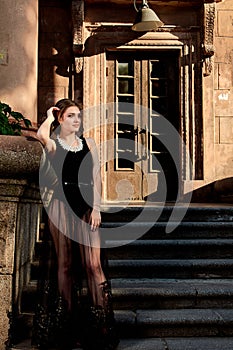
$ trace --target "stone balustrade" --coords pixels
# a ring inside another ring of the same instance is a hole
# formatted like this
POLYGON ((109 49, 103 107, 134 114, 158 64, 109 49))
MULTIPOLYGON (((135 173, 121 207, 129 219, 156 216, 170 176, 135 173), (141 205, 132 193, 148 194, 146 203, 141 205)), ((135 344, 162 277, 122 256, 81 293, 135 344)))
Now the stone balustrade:
POLYGON ((40 159, 42 152, 42 145, 35 139, 22 136, 1 136, 0 137, 0 296, 0 350, 6 349, 6 345, 9 340, 12 318, 11 316, 20 311, 20 297, 22 289, 29 279, 29 271, 36 235, 38 231, 39 215, 41 204, 38 186, 38 178, 40 159))

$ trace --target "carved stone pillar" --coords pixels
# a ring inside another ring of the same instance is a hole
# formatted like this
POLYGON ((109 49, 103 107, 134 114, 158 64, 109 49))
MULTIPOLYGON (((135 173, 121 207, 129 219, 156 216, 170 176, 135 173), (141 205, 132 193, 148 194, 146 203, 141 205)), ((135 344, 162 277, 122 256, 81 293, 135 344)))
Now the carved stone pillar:
POLYGON ((204 3, 203 8, 203 47, 204 69, 204 76, 207 76, 211 74, 212 70, 212 57, 214 54, 214 34, 215 12, 215 2, 210 3, 208 2, 209 3, 204 3))
POLYGON ((76 73, 80 73, 82 69, 83 65, 83 58, 82 56, 84 48, 83 35, 84 10, 84 1, 82 0, 73 0, 72 3, 72 9, 71 7, 72 12, 73 32, 73 49, 75 60, 75 67, 76 73))

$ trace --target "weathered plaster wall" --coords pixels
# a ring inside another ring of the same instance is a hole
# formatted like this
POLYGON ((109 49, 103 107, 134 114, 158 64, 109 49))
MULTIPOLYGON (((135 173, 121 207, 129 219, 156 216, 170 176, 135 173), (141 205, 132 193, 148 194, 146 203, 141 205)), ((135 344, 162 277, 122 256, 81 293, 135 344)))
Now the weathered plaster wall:
POLYGON ((38 0, 6 0, 0 0, 0 7, 1 11, 0 22, 0 75, 1 79, 0 90, 0 100, 11 105, 13 109, 19 111, 33 122, 37 122, 37 63, 38 29, 38 0))
POLYGON ((215 173, 217 178, 221 178, 233 176, 233 0, 225 0, 218 4, 217 3, 215 42, 215 50, 216 48, 215 58, 214 94, 215 112, 215 173))

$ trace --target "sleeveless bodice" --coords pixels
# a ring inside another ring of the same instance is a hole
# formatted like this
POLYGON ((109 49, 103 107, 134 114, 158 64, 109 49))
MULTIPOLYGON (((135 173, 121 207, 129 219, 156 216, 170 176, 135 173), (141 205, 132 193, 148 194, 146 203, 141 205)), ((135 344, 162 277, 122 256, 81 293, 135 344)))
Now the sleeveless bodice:
POLYGON ((54 193, 54 198, 62 200, 67 200, 72 209, 78 214, 83 213, 88 207, 92 207, 92 203, 93 169, 93 162, 91 153, 86 142, 85 138, 82 138, 83 146, 82 150, 75 152, 65 150, 59 143, 57 139, 55 140, 56 146, 56 151, 54 155, 50 157, 50 161, 54 169, 58 179, 58 185, 54 193))

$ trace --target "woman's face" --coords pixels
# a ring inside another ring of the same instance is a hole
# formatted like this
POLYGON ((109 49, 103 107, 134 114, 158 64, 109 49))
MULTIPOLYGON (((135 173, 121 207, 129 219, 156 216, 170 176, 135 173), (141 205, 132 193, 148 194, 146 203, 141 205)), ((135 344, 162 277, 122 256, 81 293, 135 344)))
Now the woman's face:
POLYGON ((70 106, 72 107, 68 107, 61 117, 60 116, 59 120, 61 127, 64 131, 71 132, 76 132, 79 130, 81 123, 81 116, 79 108, 76 106, 70 106))

